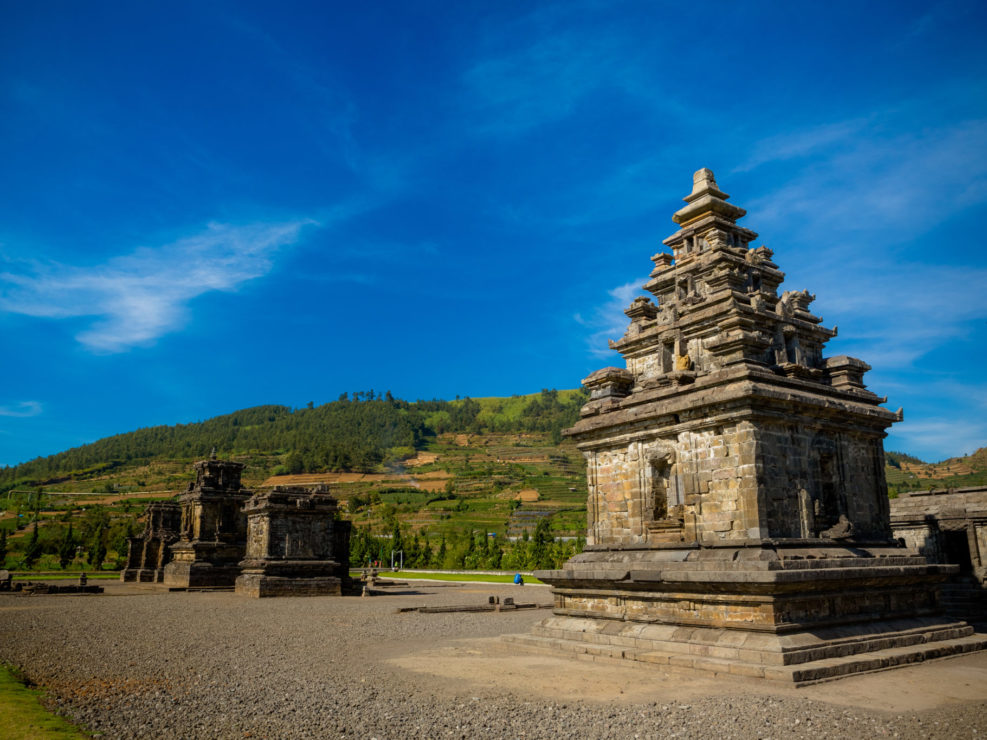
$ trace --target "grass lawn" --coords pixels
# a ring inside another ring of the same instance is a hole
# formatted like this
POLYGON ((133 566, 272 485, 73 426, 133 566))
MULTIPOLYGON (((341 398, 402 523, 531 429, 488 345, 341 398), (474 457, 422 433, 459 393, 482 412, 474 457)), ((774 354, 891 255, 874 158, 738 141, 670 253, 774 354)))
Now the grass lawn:
POLYGON ((39 699, 39 692, 25 687, 16 677, 7 666, 0 665, 0 737, 11 740, 34 740, 38 738, 84 738, 89 737, 63 718, 50 713, 41 706, 39 699))
MULTIPOLYGON (((490 583, 501 583, 508 584, 513 583, 514 575, 502 575, 458 573, 422 573, 411 571, 402 571, 394 572, 385 570, 380 572, 380 577, 400 579, 423 579, 430 580, 490 583)), ((524 580, 526 584, 541 584, 542 582, 532 576, 525 575, 524 580)), ((358 577, 360 572, 351 572, 352 577, 358 577)))

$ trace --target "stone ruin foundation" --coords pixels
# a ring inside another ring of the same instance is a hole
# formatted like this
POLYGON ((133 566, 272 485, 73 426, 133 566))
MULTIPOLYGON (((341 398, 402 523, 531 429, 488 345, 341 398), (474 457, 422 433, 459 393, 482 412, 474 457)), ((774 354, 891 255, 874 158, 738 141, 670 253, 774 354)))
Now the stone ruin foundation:
POLYGON ((164 569, 171 559, 170 546, 179 539, 181 516, 181 509, 178 504, 169 502, 155 502, 148 505, 145 512, 146 520, 144 531, 139 536, 128 538, 127 565, 121 573, 121 582, 146 582, 159 583, 164 581, 164 569))
POLYGON ((276 487, 272 490, 257 493, 246 503, 244 511, 247 518, 247 535, 246 554, 240 565, 242 573, 236 580, 235 589, 237 593, 252 597, 316 595, 341 595, 349 585, 349 548, 350 522, 338 518, 338 504, 325 487, 312 491, 298 487, 276 487))
POLYGON ((241 476, 244 465, 236 462, 218 460, 214 458, 195 463, 196 479, 179 497, 178 504, 181 511, 179 540, 171 546, 172 559, 164 568, 164 584, 174 588, 204 588, 233 587, 240 572, 239 562, 244 558, 246 546, 246 517, 243 511, 244 504, 251 497, 251 492, 241 488, 241 476))
POLYGON ((987 487, 968 487, 903 493, 891 501, 891 523, 895 536, 902 538, 908 546, 915 548, 933 562, 955 564, 959 569, 942 588, 943 603, 946 613, 982 624, 987 622, 987 487))
POLYGON ((987 636, 977 636, 967 623, 942 617, 938 587, 957 567, 933 562, 892 538, 884 470, 883 437, 902 412, 889 412, 862 381, 868 364, 847 356, 824 357, 824 344, 837 334, 808 309, 815 297, 807 291, 777 291, 784 278, 767 247, 750 247, 757 234, 735 223, 746 211, 729 203, 710 170, 695 172, 692 192, 672 219, 681 228, 664 242, 671 252, 659 251, 645 289, 654 298, 636 298, 625 312, 631 322, 623 337, 610 345, 624 357, 627 367, 601 369, 582 381, 592 396, 569 434, 586 458, 589 489, 587 547, 558 570, 538 571, 535 576, 553 585, 554 613, 531 633, 508 638, 531 647, 764 678, 799 684, 987 647, 987 636))

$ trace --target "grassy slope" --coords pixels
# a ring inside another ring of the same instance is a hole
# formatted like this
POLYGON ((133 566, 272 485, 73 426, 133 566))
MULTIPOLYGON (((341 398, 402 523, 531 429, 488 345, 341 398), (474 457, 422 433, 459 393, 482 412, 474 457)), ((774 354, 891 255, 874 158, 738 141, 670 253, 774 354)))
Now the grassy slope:
POLYGON ((892 491, 926 490, 930 488, 957 488, 987 485, 987 446, 967 456, 950 458, 937 463, 925 463, 909 456, 888 455, 889 462, 894 463, 886 468, 888 484, 892 491))
POLYGON ((8 667, 0 665, 0 737, 9 740, 36 740, 40 738, 84 738, 88 736, 61 717, 50 713, 43 708, 39 700, 40 692, 28 688, 21 683, 8 667))
MULTIPOLYGON (((472 435, 456 444, 453 435, 444 435, 428 446, 428 451, 438 454, 436 463, 406 471, 408 476, 439 471, 449 476, 453 491, 451 498, 444 490, 426 494, 408 488, 410 481, 401 481, 402 490, 387 494, 387 485, 339 484, 333 490, 346 503, 354 496, 367 497, 373 490, 379 494, 382 504, 393 507, 398 520, 414 531, 426 530, 432 537, 444 535, 448 538, 467 530, 494 532, 500 537, 506 535, 514 497, 523 489, 537 489, 540 499, 536 502, 523 504, 520 509, 553 511, 553 527, 558 535, 579 536, 585 531, 586 484, 582 458, 571 444, 552 445, 547 434, 526 433, 521 435, 472 435)), ((383 517, 388 511, 383 505, 367 505, 348 514, 354 523, 384 533, 383 517)))

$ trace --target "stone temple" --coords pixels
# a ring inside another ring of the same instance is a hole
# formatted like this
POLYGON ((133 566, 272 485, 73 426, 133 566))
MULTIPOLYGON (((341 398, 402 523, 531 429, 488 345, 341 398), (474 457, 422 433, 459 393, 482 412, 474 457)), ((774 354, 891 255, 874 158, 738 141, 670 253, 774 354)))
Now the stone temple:
POLYGON ((622 338, 610 345, 626 360, 626 367, 601 369, 582 381, 592 396, 569 434, 586 458, 589 493, 587 547, 561 569, 535 573, 553 586, 555 612, 530 635, 511 638, 529 646, 801 683, 983 648, 987 641, 964 622, 942 617, 937 589, 956 567, 930 562, 892 537, 884 468, 883 439, 889 426, 903 416, 880 406, 884 401, 862 383, 868 364, 848 356, 824 357, 824 345, 837 334, 809 310, 814 297, 807 291, 777 291, 784 278, 767 247, 751 247, 757 233, 736 224, 746 211, 730 203, 708 168, 695 172, 692 191, 673 219, 680 229, 663 243, 672 251, 655 254, 646 297, 636 298, 625 312, 631 322, 622 338))
POLYGON ((243 573, 236 579, 235 588, 237 593, 252 597, 318 595, 341 595, 349 586, 349 539, 351 523, 339 518, 338 504, 325 487, 312 491, 299 487, 279 487, 254 494, 244 508, 247 519, 247 543, 245 557, 240 564, 243 573))
POLYGON ((176 588, 202 588, 233 587, 240 572, 239 562, 243 559, 246 547, 246 519, 242 508, 252 492, 241 488, 242 463, 215 459, 214 454, 212 459, 195 462, 196 479, 179 497, 178 503, 181 510, 180 537, 171 547, 172 560, 164 568, 164 584, 176 588))
POLYGON ((123 581, 162 582, 171 589, 233 589, 240 594, 253 597, 284 596, 340 595, 353 589, 349 573, 349 543, 351 523, 340 519, 338 501, 322 486, 313 491, 299 487, 277 487, 255 493, 240 486, 244 464, 215 458, 215 452, 210 459, 194 463, 196 478, 179 497, 177 502, 154 502, 146 508, 146 527, 140 536, 129 538, 128 567, 120 574, 123 581))
POLYGON ((155 502, 148 505, 145 513, 146 521, 144 530, 139 537, 128 537, 127 567, 121 572, 121 581, 154 582, 159 583, 164 581, 164 569, 171 559, 170 546, 179 539, 181 516, 181 509, 178 504, 170 502, 155 502))

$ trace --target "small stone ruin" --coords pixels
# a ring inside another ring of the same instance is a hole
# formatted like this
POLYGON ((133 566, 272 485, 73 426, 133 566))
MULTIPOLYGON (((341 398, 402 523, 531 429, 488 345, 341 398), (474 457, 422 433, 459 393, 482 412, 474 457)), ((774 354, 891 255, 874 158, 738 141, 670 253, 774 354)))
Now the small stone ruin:
POLYGON ((178 541, 181 521, 181 509, 178 504, 170 502, 155 502, 148 505, 145 513, 146 521, 144 531, 138 536, 128 538, 127 565, 121 573, 121 582, 146 582, 159 583, 164 581, 164 569, 171 559, 171 545, 178 541))
POLYGON ((592 396, 568 433, 587 459, 588 507, 587 547, 561 569, 535 572, 553 587, 555 612, 529 635, 510 638, 528 646, 771 679, 798 684, 987 647, 967 623, 942 617, 938 587, 957 567, 931 562, 892 537, 884 469, 883 439, 890 424, 903 418, 863 385, 867 363, 847 356, 824 357, 824 345, 837 334, 808 309, 815 297, 807 291, 777 291, 784 277, 767 246, 751 247, 757 233, 736 224, 746 211, 730 203, 709 169, 694 174, 692 191, 672 220, 681 228, 663 243, 672 251, 657 253, 646 289, 653 298, 636 298, 625 312, 631 322, 623 338, 609 345, 623 356, 627 367, 598 370, 582 381, 592 396))
POLYGON ((947 614, 982 623, 987 621, 987 487, 967 487, 903 493, 891 502, 891 523, 894 533, 933 562, 955 564, 959 569, 943 587, 943 601, 947 614))
POLYGON ((237 593, 252 597, 342 594, 348 582, 350 522, 339 519, 339 505, 324 486, 312 491, 304 488, 278 486, 271 490, 257 493, 248 500, 243 510, 247 518, 247 541, 245 558, 239 563, 243 573, 236 579, 235 589, 237 593))

